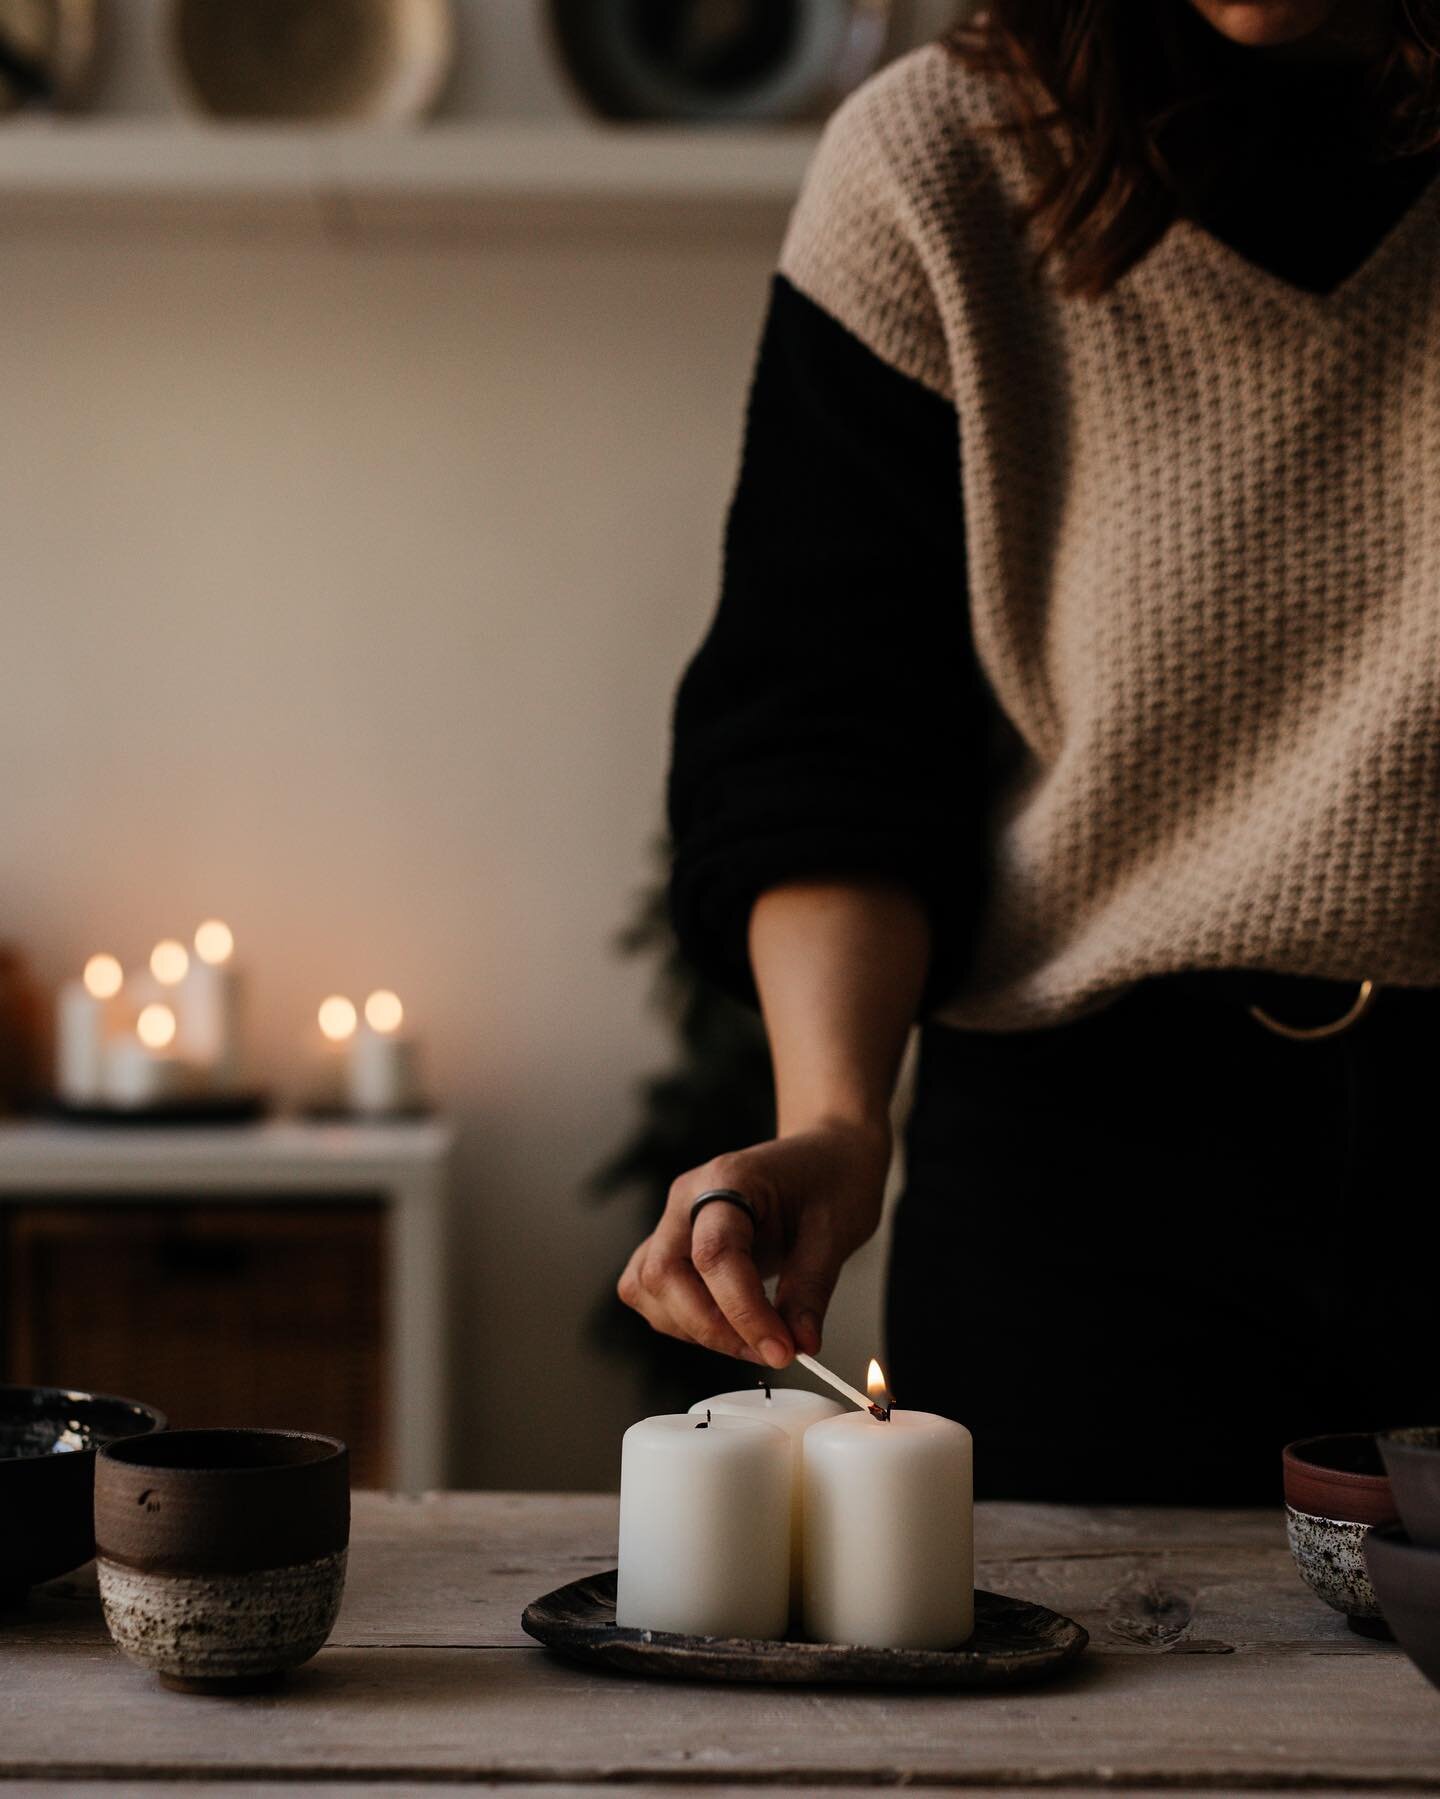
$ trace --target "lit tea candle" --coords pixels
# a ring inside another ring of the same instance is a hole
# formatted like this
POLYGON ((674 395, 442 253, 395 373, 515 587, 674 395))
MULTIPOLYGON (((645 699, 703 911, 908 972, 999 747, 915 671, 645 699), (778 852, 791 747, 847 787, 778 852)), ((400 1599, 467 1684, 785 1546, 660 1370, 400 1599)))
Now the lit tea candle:
POLYGON ((724 1393, 690 1407, 691 1417, 710 1413, 760 1419, 783 1430, 791 1442, 794 1478, 790 1534, 792 1615, 798 1619, 800 1612, 803 1539, 802 1474, 803 1445, 807 1429, 822 1420, 839 1416, 845 1409, 836 1402, 801 1389, 778 1388, 765 1381, 754 1388, 724 1393))
POLYGON ((358 1012, 352 1001, 343 995, 331 994, 322 1001, 317 1011, 318 1045, 312 1048, 313 1063, 309 1103, 325 1110, 342 1108, 344 1104, 349 1047, 358 1027, 358 1012))
POLYGON ((211 1082, 222 1091, 235 1088, 240 1076, 242 977, 234 962, 235 939, 226 923, 214 918, 203 921, 193 936, 194 951, 178 989, 179 1036, 186 1055, 205 1069, 211 1082))
POLYGON ((103 1063, 103 1097, 118 1108, 138 1110, 170 1102, 193 1091, 196 1070, 180 1055, 177 1043, 177 1016, 169 1004, 154 1001, 141 1008, 133 1035, 124 1035, 107 1044, 103 1063))
POLYGON ((870 1407, 813 1424, 804 1436, 803 1627, 812 1640, 880 1647, 948 1649, 964 1643, 973 1633, 973 1461, 971 1433, 957 1423, 934 1414, 892 1407, 878 1363, 871 1361, 870 1407))
POLYGON ((112 954, 100 953, 89 957, 80 979, 66 982, 59 993, 56 1016, 55 1059, 55 1087, 61 1098, 71 1105, 94 1104, 102 1095, 105 1045, 117 1026, 115 1003, 125 981, 121 964, 112 954))
POLYGON ((347 1088, 350 1110, 367 1115, 393 1114, 412 1108, 418 1100, 417 1055, 414 1039, 403 1032, 404 1008, 396 993, 383 989, 371 993, 364 1004, 364 1017, 351 1042, 347 1065, 347 1088))
POLYGON ((788 1434, 763 1420, 712 1412, 710 1416, 670 1415, 642 1419, 625 1433, 622 1450, 617 1625, 682 1634, 770 1639, 784 1637, 789 1613, 789 1556, 794 1457, 788 1434))

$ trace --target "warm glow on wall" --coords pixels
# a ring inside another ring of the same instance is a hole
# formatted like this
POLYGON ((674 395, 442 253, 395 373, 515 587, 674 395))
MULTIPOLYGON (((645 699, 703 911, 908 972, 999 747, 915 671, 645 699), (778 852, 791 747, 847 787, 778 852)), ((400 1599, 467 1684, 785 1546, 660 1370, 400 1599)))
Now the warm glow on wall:
POLYGON ((404 1017, 403 1007, 397 995, 391 990, 378 990, 370 994, 365 1003, 364 1012, 367 1023, 374 1031, 384 1034, 392 1033, 400 1027, 404 1017))
POLYGON ((90 957, 86 962, 83 973, 83 982, 89 994, 94 998, 103 1000, 112 998, 119 993, 123 984, 123 969, 117 958, 107 953, 100 953, 90 957))
POLYGON ((227 924, 217 919, 210 919, 203 922, 197 927, 194 937, 194 946, 197 955, 202 962, 209 965, 219 965, 228 961, 234 951, 234 936, 227 924))
POLYGON ((183 944, 175 940, 163 940, 153 948, 150 959, 150 970, 155 979, 165 986, 178 985, 184 978, 189 968, 189 955, 183 944))
POLYGON ((175 1014, 169 1006, 163 1003, 156 1002, 147 1005, 142 1009, 137 1020, 136 1031, 141 1043, 151 1050, 164 1049, 172 1043, 176 1035, 177 1023, 175 1014))
POLYGON ((318 1020, 321 1031, 328 1040, 337 1043, 343 1042, 353 1036, 358 1023, 356 1008, 350 1000, 342 996, 333 995, 326 998, 319 1007, 318 1020))

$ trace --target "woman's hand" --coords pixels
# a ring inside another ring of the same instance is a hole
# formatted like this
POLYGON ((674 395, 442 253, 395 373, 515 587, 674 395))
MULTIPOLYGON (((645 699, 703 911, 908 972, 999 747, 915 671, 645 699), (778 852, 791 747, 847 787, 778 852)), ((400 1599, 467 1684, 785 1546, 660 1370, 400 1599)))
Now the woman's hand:
POLYGON ((680 1177, 672 1186, 660 1224, 634 1251, 618 1284, 619 1296, 661 1332, 723 1353, 776 1368, 786 1366, 797 1352, 817 1352, 825 1313, 843 1263, 877 1229, 892 1146, 888 1119, 870 1124, 828 1121, 716 1159, 680 1177), (720 1188, 738 1191, 756 1209, 758 1227, 736 1206, 718 1202, 703 1207, 691 1228, 690 1208, 703 1192, 720 1188), (774 1305, 764 1295, 764 1278, 779 1273, 774 1305))

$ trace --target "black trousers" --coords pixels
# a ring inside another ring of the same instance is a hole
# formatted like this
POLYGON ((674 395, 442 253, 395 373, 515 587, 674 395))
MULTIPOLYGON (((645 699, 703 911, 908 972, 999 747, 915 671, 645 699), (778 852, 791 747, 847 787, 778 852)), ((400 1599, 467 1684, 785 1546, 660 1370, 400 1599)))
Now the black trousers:
POLYGON ((1056 1501, 1277 1504, 1282 1444, 1305 1434, 1440 1421, 1440 1344, 1433 1249, 1440 1092, 1440 993, 1383 989, 1359 1024, 1329 1041, 1290 1042, 1248 1016, 1248 999, 1293 1023, 1343 1015, 1356 988, 1267 977, 1199 974, 1146 982, 1097 1015, 1051 1030, 1004 1036, 925 1026, 889 1271, 887 1315, 891 1384, 901 1404, 957 1417, 975 1433, 977 1494, 1056 1501))

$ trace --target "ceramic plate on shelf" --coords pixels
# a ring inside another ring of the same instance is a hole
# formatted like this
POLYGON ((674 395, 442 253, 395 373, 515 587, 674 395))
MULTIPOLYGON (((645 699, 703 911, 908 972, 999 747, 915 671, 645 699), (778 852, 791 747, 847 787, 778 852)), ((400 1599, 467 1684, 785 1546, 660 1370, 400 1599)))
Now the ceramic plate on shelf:
POLYGON ((618 1627, 615 1623, 616 1570, 569 1584, 533 1602, 523 1613, 522 1628, 555 1653, 625 1674, 659 1678, 775 1684, 971 1688, 996 1688, 1036 1682, 1053 1676, 1083 1653, 1089 1634, 1075 1622, 1039 1605, 977 1589, 975 1635, 964 1647, 948 1651, 879 1649, 837 1644, 696 1637, 618 1627))
POLYGON ((891 36, 893 0, 550 0, 553 31, 567 69, 587 100, 604 116, 699 123, 775 121, 821 116, 877 66, 891 36))
POLYGON ((98 0, 0 0, 0 115, 22 107, 63 110, 83 104, 89 93, 97 46, 98 0))
POLYGON ((218 117, 294 119, 397 123, 424 115, 437 100, 454 58, 454 22, 450 0, 323 0, 323 4, 299 4, 289 0, 174 0, 172 17, 174 57, 183 82, 201 109, 218 117))

